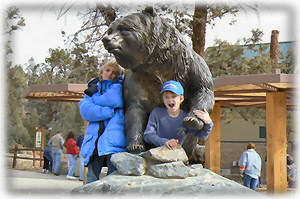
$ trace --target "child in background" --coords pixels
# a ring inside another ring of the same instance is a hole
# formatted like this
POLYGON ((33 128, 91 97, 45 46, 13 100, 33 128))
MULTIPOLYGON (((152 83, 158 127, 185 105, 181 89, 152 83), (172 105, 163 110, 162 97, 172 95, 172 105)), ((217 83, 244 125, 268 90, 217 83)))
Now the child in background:
MULTIPOLYGON (((156 107, 151 113, 149 117, 148 123, 144 132, 144 140, 148 143, 156 147, 160 146, 165 145, 170 149, 176 149, 177 145, 178 144, 182 145, 186 136, 179 133, 180 129, 184 128, 182 121, 189 114, 180 109, 180 105, 184 100, 184 90, 180 83, 176 81, 171 80, 164 83, 161 91, 163 102, 165 106, 164 108, 156 107)), ((211 118, 206 110, 194 110, 194 114, 205 123, 204 127, 200 130, 194 130, 186 129, 185 132, 188 133, 192 133, 196 136, 203 140, 207 139, 207 138, 211 132, 213 124, 211 118)))
POLYGON ((79 152, 79 150, 74 139, 75 136, 73 132, 71 131, 69 131, 69 132, 66 139, 64 147, 65 145, 66 149, 66 154, 69 161, 69 164, 68 173, 66 177, 66 178, 71 180, 75 180, 78 178, 74 177, 74 176, 76 165, 76 160, 78 156, 79 152))
POLYGON ((256 190, 256 189, 259 185, 259 178, 261 174, 261 160, 260 156, 255 150, 255 144, 250 142, 247 146, 247 150, 245 151, 244 151, 239 160, 240 173, 243 175, 244 186, 245 186, 252 189, 252 190, 256 190))
POLYGON ((107 165, 108 169, 107 175, 117 170, 110 160, 112 154, 126 151, 126 141, 124 131, 124 116, 123 105, 122 86, 123 82, 122 69, 117 63, 116 61, 112 61, 105 64, 100 70, 99 80, 95 79, 89 82, 88 88, 85 92, 84 98, 79 103, 80 112, 83 118, 89 123, 86 130, 86 135, 81 146, 81 153, 84 158, 84 165, 88 167, 87 179, 86 183, 90 183, 98 180, 103 166, 107 165))

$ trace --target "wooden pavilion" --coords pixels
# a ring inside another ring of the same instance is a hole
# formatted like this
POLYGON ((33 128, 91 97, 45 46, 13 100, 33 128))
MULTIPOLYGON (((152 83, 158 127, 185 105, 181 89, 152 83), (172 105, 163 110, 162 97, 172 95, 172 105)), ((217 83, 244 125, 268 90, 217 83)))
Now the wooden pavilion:
POLYGON ((286 109, 293 110, 297 108, 294 98, 296 90, 295 75, 291 74, 283 74, 277 69, 274 74, 258 75, 251 75, 231 76, 221 77, 214 80, 215 105, 213 111, 212 116, 214 123, 213 131, 206 141, 206 158, 205 167, 219 174, 220 170, 220 112, 221 108, 249 107, 253 107, 266 109, 266 126, 267 136, 266 140, 267 144, 267 190, 270 192, 285 192, 287 189, 287 160, 286 162, 287 146, 286 119, 286 109))
MULTIPOLYGON (((296 89, 295 79, 293 74, 286 74, 280 73, 280 70, 276 70, 274 74, 251 75, 231 76, 220 77, 214 80, 215 105, 213 110, 212 117, 214 124, 213 130, 206 142, 206 156, 205 167, 220 175, 220 134, 221 130, 220 113, 221 108, 249 107, 253 107, 266 109, 267 148, 267 190, 270 192, 285 192, 287 189, 287 170, 286 159, 287 147, 286 124, 286 109, 296 109, 296 104, 293 97, 296 89)), ((30 99, 51 101, 64 102, 79 102, 83 97, 83 91, 88 87, 84 84, 59 84, 55 85, 30 85, 23 93, 23 98, 30 99)))

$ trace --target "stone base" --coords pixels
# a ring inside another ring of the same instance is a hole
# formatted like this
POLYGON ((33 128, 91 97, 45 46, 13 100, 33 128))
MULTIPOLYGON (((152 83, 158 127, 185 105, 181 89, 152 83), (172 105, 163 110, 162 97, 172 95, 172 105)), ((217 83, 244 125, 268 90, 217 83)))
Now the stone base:
POLYGON ((197 176, 193 177, 189 177, 184 179, 166 179, 156 178, 148 175, 136 176, 130 176, 120 175, 117 171, 95 182, 81 186, 77 188, 72 191, 73 194, 81 194, 79 193, 88 194, 97 194, 120 195, 133 195, 144 196, 148 195, 163 196, 169 196, 188 195, 211 194, 232 196, 233 194, 238 195, 240 194, 244 196, 250 194, 258 194, 258 193, 237 183, 233 181, 216 174, 207 169, 203 169, 201 174, 197 176))

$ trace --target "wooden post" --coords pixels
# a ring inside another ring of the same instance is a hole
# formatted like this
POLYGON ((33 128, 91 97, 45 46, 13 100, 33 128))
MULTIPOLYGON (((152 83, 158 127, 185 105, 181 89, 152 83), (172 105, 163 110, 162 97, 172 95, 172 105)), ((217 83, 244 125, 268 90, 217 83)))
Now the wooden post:
POLYGON ((205 168, 206 168, 212 171, 217 174, 220 174, 220 112, 221 106, 219 103, 215 103, 211 117, 214 124, 211 134, 205 142, 205 168))
POLYGON ((279 46, 278 41, 279 31, 277 30, 272 30, 271 38, 270 51, 270 56, 272 60, 274 60, 275 63, 279 62, 278 61, 278 52, 279 46))
MULTIPOLYGON (((38 131, 38 127, 35 127, 34 136, 34 149, 36 146, 36 132, 38 131)), ((33 153, 33 158, 35 159, 37 155, 37 151, 34 150, 33 153)), ((33 160, 33 165, 35 168, 36 164, 36 160, 33 160)))
POLYGON ((17 153, 18 147, 16 143, 15 146, 14 152, 13 161, 12 168, 15 168, 16 164, 17 153))
MULTIPOLYGON (((44 149, 44 127, 42 127, 41 130, 42 134, 41 141, 41 149, 44 149)), ((40 158, 43 159, 43 156, 44 152, 42 151, 40 151, 40 158)), ((43 167, 44 163, 44 161, 40 160, 40 167, 43 167)))
POLYGON ((266 119, 267 141, 267 188, 268 192, 272 192, 277 193, 282 192, 286 192, 287 188, 287 162, 286 158, 287 150, 286 124, 286 92, 270 92, 266 94, 266 119))
MULTIPOLYGON (((84 175, 83 184, 86 184, 86 176, 88 171, 88 167, 84 167, 84 175)), ((88 122, 84 120, 84 137, 86 137, 86 127, 88 126, 88 122)))

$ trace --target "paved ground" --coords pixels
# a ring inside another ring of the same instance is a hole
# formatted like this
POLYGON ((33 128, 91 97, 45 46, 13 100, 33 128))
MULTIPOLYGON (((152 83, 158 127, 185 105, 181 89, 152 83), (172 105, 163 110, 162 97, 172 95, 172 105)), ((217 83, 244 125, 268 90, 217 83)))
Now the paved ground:
POLYGON ((7 183, 7 190, 8 190, 7 194, 17 195, 21 194, 25 196, 25 195, 38 194, 38 195, 43 194, 51 194, 51 196, 60 195, 58 196, 65 195, 70 195, 70 193, 73 189, 82 185, 82 181, 76 180, 70 180, 66 179, 66 175, 55 176, 52 174, 47 174, 38 172, 28 171, 24 171, 9 169, 8 168, 6 173, 7 183))

